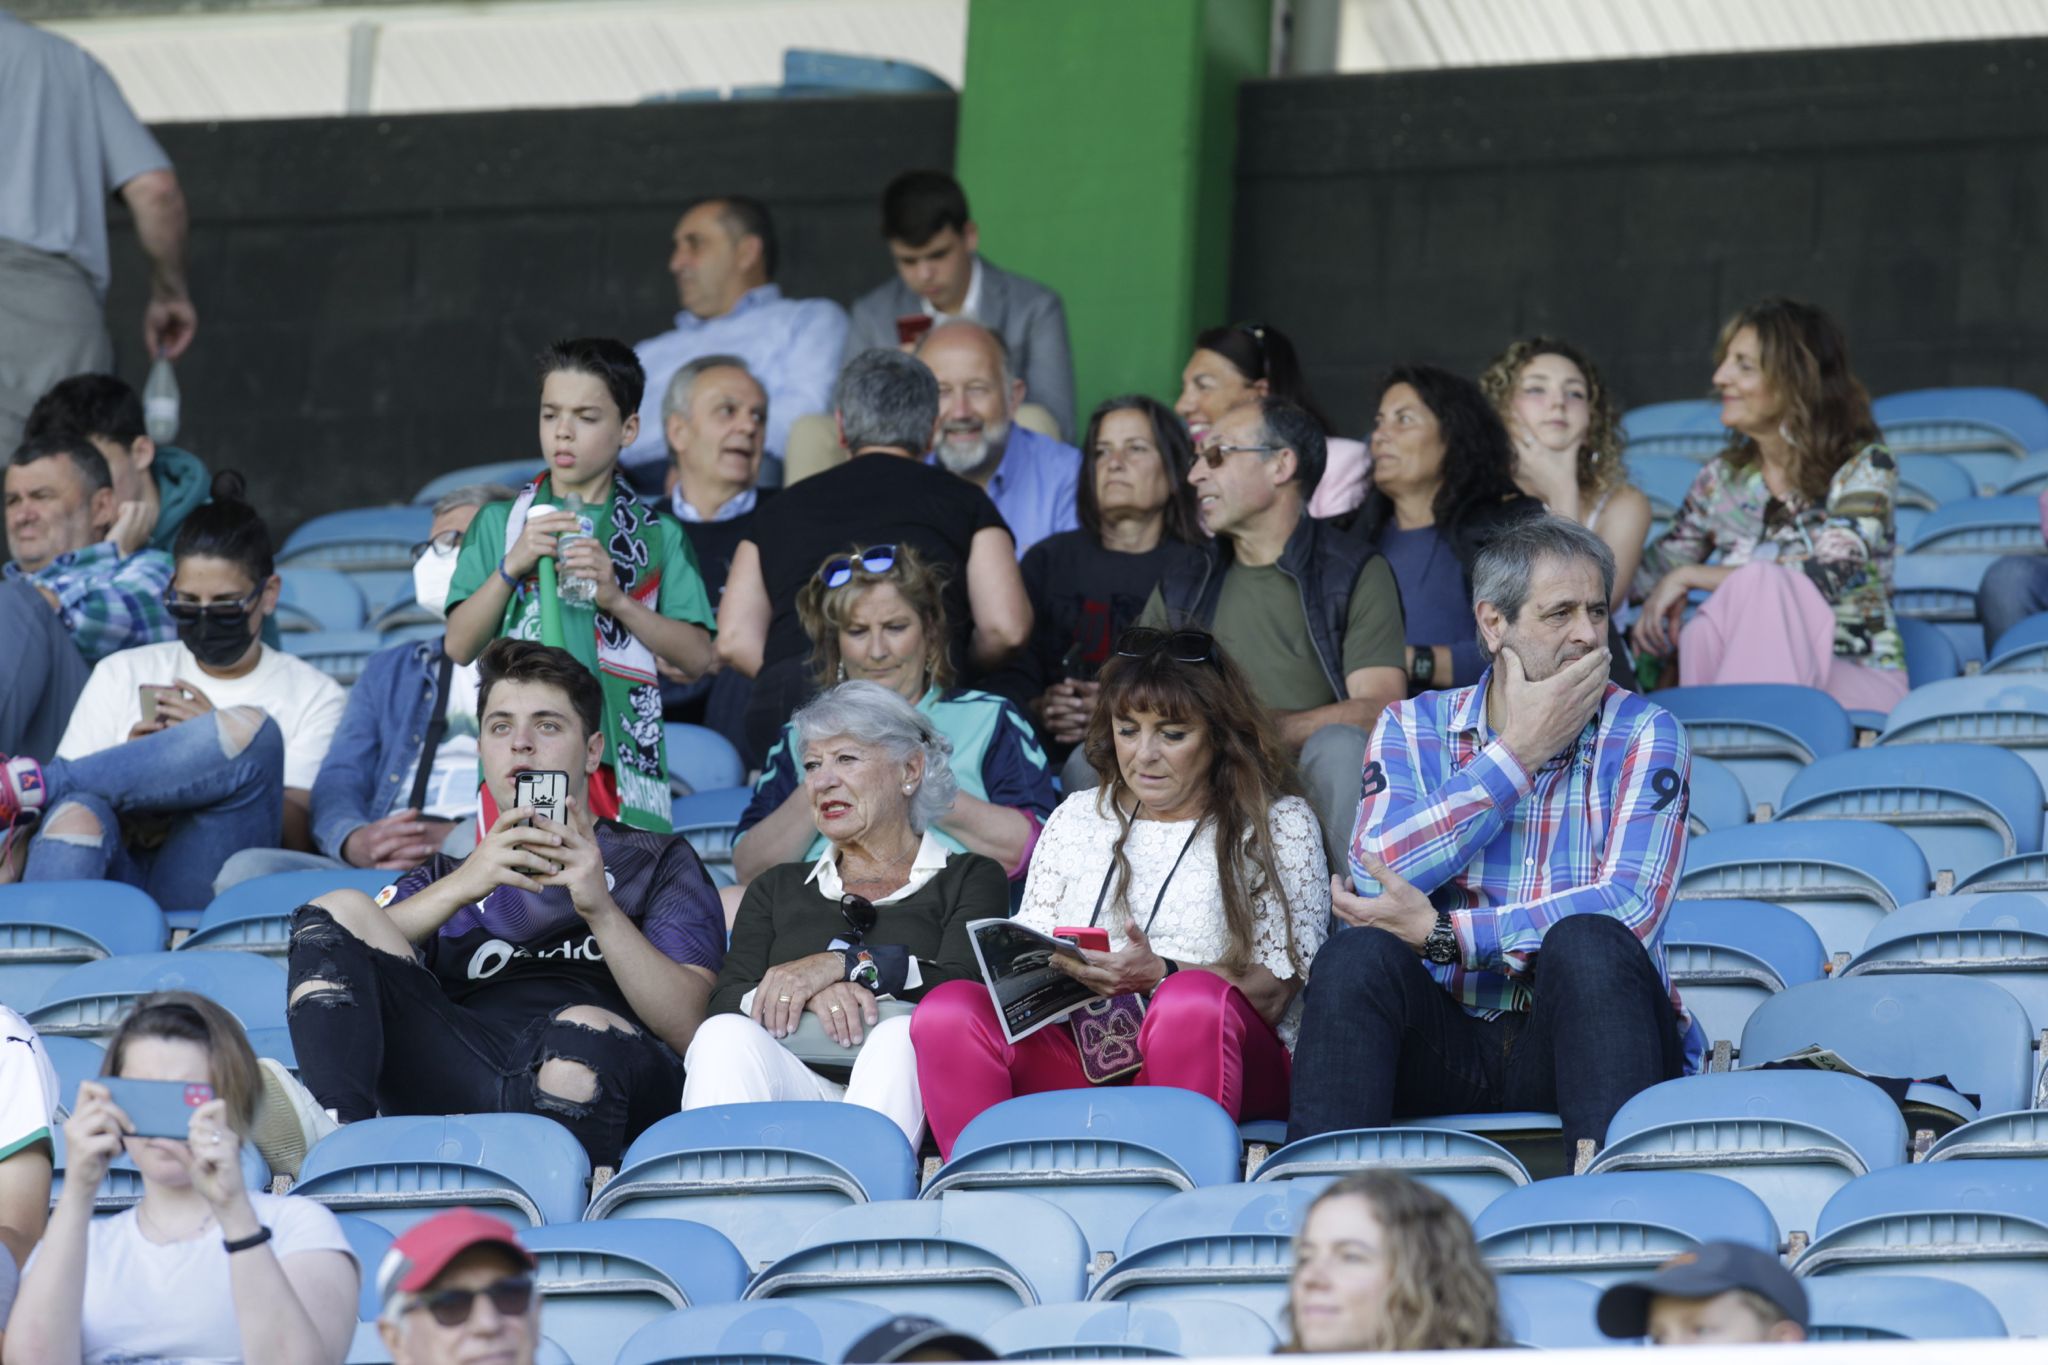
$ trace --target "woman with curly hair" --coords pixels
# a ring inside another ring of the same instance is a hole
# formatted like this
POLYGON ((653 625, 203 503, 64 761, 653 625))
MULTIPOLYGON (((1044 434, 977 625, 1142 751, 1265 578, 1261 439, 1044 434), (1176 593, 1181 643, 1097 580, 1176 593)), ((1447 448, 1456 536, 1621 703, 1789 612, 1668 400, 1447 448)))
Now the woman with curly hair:
POLYGON ((1328 1187, 1310 1206, 1297 1237, 1288 1309, 1289 1341, 1281 1350, 1292 1353, 1489 1349, 1502 1344, 1497 1291, 1465 1217, 1442 1195, 1401 1175, 1382 1169, 1347 1176, 1328 1187))
POLYGON ((1621 607, 1641 560, 1652 513, 1646 495, 1629 482, 1622 456, 1623 439, 1618 407, 1591 360, 1569 341, 1539 336, 1513 341, 1482 374, 1479 384, 1507 427, 1515 452, 1514 477, 1517 486, 1555 514, 1577 521, 1600 536, 1615 554, 1615 593, 1611 608, 1621 607))
POLYGON ((1908 691, 1902 642, 1890 602, 1897 466, 1881 439, 1866 390, 1853 373, 1842 328, 1819 307, 1772 297, 1739 311, 1721 330, 1713 379, 1732 444, 1701 470, 1666 535, 1647 551, 1636 588, 1647 596, 1633 635, 1637 648, 1662 657, 1676 651, 1681 684, 1778 682, 1825 689, 1847 708, 1888 712, 1908 691), (1691 592, 1712 594, 1692 619, 1679 628, 1691 592))

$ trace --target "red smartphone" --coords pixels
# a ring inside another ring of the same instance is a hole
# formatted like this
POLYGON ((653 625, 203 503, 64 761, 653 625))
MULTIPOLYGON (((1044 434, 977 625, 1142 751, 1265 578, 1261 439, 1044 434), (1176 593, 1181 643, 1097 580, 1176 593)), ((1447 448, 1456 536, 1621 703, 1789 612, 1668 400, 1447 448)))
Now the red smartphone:
POLYGON ((1079 927, 1057 927, 1052 931, 1054 937, 1067 940, 1084 949, 1106 953, 1110 951, 1110 939, 1107 929, 1099 927, 1083 926, 1079 927))
POLYGON ((930 315, 921 313, 901 315, 896 318, 896 329, 900 345, 905 346, 915 345, 934 325, 935 319, 930 315))

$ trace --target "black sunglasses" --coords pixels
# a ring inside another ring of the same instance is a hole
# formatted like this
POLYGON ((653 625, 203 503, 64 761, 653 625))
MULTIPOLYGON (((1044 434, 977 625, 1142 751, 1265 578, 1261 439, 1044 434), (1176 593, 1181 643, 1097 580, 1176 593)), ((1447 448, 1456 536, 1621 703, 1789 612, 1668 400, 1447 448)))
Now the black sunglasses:
POLYGON ((878 921, 879 913, 875 905, 864 897, 847 892, 840 897, 840 907, 842 915, 852 932, 852 945, 861 947, 866 933, 872 931, 878 921))
POLYGON ((187 623, 199 620, 203 616, 220 621, 232 621, 244 619, 261 597, 262 590, 260 586, 243 599, 224 602, 203 603, 177 596, 169 590, 164 594, 163 603, 166 613, 172 620, 187 623))
POLYGON ((503 1317, 523 1317, 531 1308, 535 1289, 533 1278, 522 1276, 502 1279, 479 1289, 453 1288, 422 1296, 408 1307, 406 1311, 425 1308, 441 1326, 453 1328, 466 1323, 471 1316, 477 1297, 488 1295, 496 1312, 503 1317))
POLYGON ((871 574, 884 574, 895 566, 897 547, 893 544, 870 547, 857 555, 843 555, 827 560, 818 572, 818 579, 828 588, 836 588, 848 583, 857 567, 871 574))
POLYGON ((1187 628, 1169 631, 1146 627, 1131 627, 1124 632, 1117 645, 1115 652, 1119 657, 1144 658, 1163 651, 1174 661, 1186 663, 1214 663, 1217 659, 1217 644, 1214 636, 1205 631, 1187 628))

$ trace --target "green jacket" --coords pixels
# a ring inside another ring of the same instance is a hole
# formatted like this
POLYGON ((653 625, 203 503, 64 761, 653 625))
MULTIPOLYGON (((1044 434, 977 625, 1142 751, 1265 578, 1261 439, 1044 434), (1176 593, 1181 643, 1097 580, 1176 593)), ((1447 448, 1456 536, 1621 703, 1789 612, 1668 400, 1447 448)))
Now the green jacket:
POLYGON ((159 491, 161 509, 149 547, 171 552, 178 530, 193 509, 210 501, 211 474, 202 461, 194 454, 174 446, 159 446, 150 469, 159 491))

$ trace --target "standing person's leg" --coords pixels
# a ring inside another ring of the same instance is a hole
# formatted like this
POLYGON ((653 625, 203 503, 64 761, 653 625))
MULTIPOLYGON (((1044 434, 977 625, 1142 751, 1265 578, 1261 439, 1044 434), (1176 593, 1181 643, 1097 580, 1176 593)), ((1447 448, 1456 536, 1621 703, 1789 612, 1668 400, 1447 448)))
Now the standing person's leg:
POLYGON ((1364 728, 1346 724, 1331 724, 1316 730, 1305 743, 1298 762, 1305 792, 1322 828, 1326 855, 1333 871, 1343 871, 1348 865, 1348 852, 1363 796, 1363 765, 1369 737, 1364 728))
POLYGON ((5 650, 6 668, 0 668, 0 755, 25 757, 45 762, 52 759, 91 669, 57 615, 29 580, 18 578, 0 581, 0 650, 5 650))
POLYGON ((1277 1032, 1259 1015, 1243 992, 1213 972, 1183 969, 1166 979, 1152 995, 1139 1034, 1139 1049, 1145 1060, 1135 1084, 1186 1088, 1214 1099, 1237 1120, 1285 1117, 1288 1109, 1291 1060, 1277 1032))
POLYGON ((1572 915, 1549 927, 1535 960, 1533 1001, 1526 1022, 1511 1042, 1505 1072, 1507 1109, 1554 1109, 1560 1114, 1568 1170, 1582 1138, 1603 1145, 1609 1121, 1625 1101, 1650 1086, 1683 1073, 1683 1045, 1670 995, 1642 943, 1626 925, 1604 914, 1572 915))
POLYGON ((1499 1025, 1469 1017, 1427 971, 1415 950, 1383 929, 1350 927, 1335 933, 1315 956, 1306 987, 1301 1031, 1294 1051, 1288 1138, 1290 1142, 1328 1131, 1386 1126, 1394 1117, 1501 1110, 1499 1025))
POLYGON ((1049 1024, 1015 1043, 1007 1042, 989 990, 981 981, 962 981, 943 983, 926 994, 912 1014, 909 1027, 925 1114, 942 1156, 949 1156, 962 1130, 977 1115, 996 1104, 1019 1095, 1087 1085, 1071 1030, 1063 1023, 1049 1024))
POLYGON ((1987 648, 1995 654, 1999 638, 2025 618, 2048 610, 2048 558, 2040 555, 2012 555, 1999 558, 1984 575, 1977 593, 1978 615, 1982 622, 1987 648))
POLYGON ((11 453, 19 443, 27 418, 36 400, 58 381, 78 373, 111 371, 114 356, 92 280, 76 262, 0 237, 0 454, 11 453))
POLYGON ((1737 569, 1719 586, 1680 631, 1678 653, 1681 685, 1779 683, 1825 688, 1833 666, 1836 622, 1832 608, 1806 574, 1773 563, 1755 562, 1737 569))

